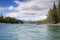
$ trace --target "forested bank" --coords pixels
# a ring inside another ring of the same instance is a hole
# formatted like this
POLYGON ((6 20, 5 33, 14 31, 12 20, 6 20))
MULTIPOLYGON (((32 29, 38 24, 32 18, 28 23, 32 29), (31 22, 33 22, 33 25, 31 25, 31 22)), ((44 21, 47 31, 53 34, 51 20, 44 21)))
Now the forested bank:
POLYGON ((60 2, 59 0, 58 5, 57 7, 54 1, 54 4, 52 9, 51 7, 48 13, 48 14, 47 18, 48 16, 47 21, 49 23, 54 23, 52 24, 60 23, 60 2))
POLYGON ((19 19, 8 17, 4 17, 1 13, 0 18, 0 23, 25 23, 21 20, 17 20, 19 19))

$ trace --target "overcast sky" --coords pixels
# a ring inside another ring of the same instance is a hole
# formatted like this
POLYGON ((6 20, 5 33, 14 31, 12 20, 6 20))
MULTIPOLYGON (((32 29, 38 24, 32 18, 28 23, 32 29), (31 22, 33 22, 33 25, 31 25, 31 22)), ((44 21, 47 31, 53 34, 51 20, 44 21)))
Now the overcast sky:
POLYGON ((32 21, 43 20, 47 18, 47 14, 49 9, 52 8, 54 1, 55 1, 57 5, 58 0, 0 0, 0 14, 1 12, 4 16, 15 17, 15 18, 27 21, 32 21))

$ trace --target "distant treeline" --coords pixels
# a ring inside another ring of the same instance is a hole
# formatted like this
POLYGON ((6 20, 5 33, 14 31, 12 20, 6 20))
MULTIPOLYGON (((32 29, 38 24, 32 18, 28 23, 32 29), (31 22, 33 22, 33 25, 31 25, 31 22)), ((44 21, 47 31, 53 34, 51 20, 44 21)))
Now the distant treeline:
POLYGON ((0 15, 0 23, 25 23, 21 20, 17 20, 19 19, 9 17, 5 17, 2 15, 0 15))

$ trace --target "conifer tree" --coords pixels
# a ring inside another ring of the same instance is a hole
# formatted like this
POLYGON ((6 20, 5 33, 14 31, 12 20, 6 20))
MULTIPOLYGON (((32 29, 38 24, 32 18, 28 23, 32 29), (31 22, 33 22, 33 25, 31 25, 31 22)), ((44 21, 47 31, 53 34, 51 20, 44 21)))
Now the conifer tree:
POLYGON ((58 10, 58 16, 57 14, 59 23, 60 21, 60 0, 58 3, 58 7, 57 12, 58 10))
POLYGON ((52 19, 53 16, 52 9, 50 9, 48 13, 48 17, 47 20, 49 23, 53 23, 52 22, 53 17, 52 19))
POLYGON ((53 23, 54 24, 58 23, 58 19, 57 12, 57 8, 55 4, 55 3, 54 1, 53 9, 50 9, 48 13, 48 18, 47 19, 49 23, 53 23))
POLYGON ((3 22, 4 20, 4 18, 1 12, 0 17, 0 22, 3 22))
POLYGON ((57 12, 57 8, 55 4, 55 3, 54 1, 53 9, 52 13, 53 11, 53 19, 52 19, 54 24, 58 23, 58 19, 57 12))

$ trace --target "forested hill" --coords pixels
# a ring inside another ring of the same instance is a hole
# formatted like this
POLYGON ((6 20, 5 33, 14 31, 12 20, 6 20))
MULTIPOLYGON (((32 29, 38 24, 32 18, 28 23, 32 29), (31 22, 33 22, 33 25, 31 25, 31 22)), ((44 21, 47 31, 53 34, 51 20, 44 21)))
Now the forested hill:
POLYGON ((9 17, 5 17, 2 15, 0 15, 0 23, 25 23, 21 20, 17 20, 19 19, 9 17))

